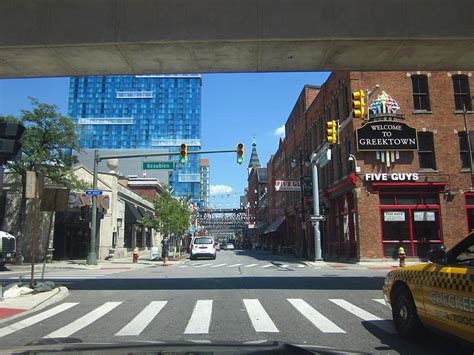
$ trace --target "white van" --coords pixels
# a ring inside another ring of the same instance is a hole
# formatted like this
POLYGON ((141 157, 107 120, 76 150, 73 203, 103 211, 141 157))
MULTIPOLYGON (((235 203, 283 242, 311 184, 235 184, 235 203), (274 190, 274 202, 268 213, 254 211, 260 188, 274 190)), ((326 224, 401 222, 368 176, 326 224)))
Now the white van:
POLYGON ((190 260, 194 260, 199 257, 209 257, 216 260, 216 249, 213 238, 208 236, 199 236, 195 237, 191 245, 191 251, 190 260))

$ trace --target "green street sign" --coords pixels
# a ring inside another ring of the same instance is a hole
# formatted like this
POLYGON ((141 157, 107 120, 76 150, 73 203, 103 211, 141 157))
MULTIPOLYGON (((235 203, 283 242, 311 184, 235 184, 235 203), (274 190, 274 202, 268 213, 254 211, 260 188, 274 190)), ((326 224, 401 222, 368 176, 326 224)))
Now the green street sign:
POLYGON ((171 161, 163 161, 161 162, 143 162, 143 170, 173 170, 174 168, 174 163, 171 161))

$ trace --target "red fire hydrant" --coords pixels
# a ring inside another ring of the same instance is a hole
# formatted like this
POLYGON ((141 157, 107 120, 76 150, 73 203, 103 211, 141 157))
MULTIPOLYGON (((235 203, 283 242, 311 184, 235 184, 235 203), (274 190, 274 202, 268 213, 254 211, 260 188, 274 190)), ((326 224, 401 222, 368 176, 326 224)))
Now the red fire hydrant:
POLYGON ((133 251, 133 263, 137 263, 139 258, 138 249, 139 248, 134 248, 133 251))
POLYGON ((399 262, 399 266, 404 268, 405 264, 406 255, 403 247, 400 247, 398 252, 399 262))

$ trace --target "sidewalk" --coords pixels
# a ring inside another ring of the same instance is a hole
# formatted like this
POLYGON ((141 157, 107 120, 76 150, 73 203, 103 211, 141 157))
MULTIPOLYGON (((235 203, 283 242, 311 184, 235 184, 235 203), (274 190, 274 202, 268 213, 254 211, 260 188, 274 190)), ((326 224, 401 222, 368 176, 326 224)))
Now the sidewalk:
POLYGON ((69 293, 68 289, 62 286, 47 292, 34 293, 17 297, 2 299, 0 299, 0 323, 31 313, 56 303, 67 297, 69 293))

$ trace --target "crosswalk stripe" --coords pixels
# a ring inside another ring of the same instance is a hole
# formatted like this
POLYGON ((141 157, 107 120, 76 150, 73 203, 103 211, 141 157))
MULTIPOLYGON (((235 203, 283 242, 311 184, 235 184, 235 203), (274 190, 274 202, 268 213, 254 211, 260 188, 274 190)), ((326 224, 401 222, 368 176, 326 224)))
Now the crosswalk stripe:
POLYGON ((385 300, 386 299, 371 299, 374 301, 379 303, 383 305, 386 305, 385 300))
MULTIPOLYGON (((66 276, 45 276, 45 279, 85 279, 95 279, 98 277, 96 276, 68 276, 64 275, 66 276)), ((18 277, 11 277, 8 279, 18 279, 18 277)), ((30 280, 29 276, 28 278, 22 278, 22 280, 30 280)), ((37 279, 36 276, 35 279, 37 279)))
POLYGON ((256 332, 279 332, 279 331, 263 307, 258 299, 242 299, 253 326, 256 332))
POLYGON ((193 312, 185 330, 184 334, 206 334, 209 332, 209 328, 211 319, 213 300, 198 300, 194 308, 193 312))
POLYGON ((69 324, 45 336, 45 338, 57 338, 66 337, 70 336, 85 327, 89 325, 109 312, 122 303, 123 302, 107 302, 90 312, 80 318, 69 324))
POLYGON ((185 268, 189 266, 186 265, 185 265, 178 266, 181 268, 185 268))
POLYGON ((313 308, 308 303, 301 299, 287 299, 295 308, 315 326, 319 329, 324 333, 345 333, 345 331, 339 327, 334 323, 326 317, 313 308))
POLYGON ((40 322, 55 315, 64 311, 78 304, 79 303, 63 303, 48 310, 35 315, 12 324, 3 328, 0 328, 0 338, 20 330, 40 322))
POLYGON ((272 264, 268 264, 263 266, 262 267, 262 268, 266 268, 271 267, 276 265, 272 264))
POLYGON ((243 266, 247 268, 252 267, 257 265, 259 264, 251 264, 249 265, 243 266))
POLYGON ((205 267, 211 265, 209 262, 208 264, 204 264, 196 266, 194 267, 199 268, 205 267))
POLYGON ((234 267, 239 266, 244 264, 239 263, 238 264, 234 264, 227 267, 231 268, 229 267, 234 267))
POLYGON ((283 268, 286 268, 290 265, 287 264, 283 264, 285 265, 278 265, 283 268))
POLYGON ((304 268, 306 266, 304 265, 299 265, 296 267, 300 268, 304 268))
POLYGON ((153 301, 145 307, 133 320, 123 327, 120 331, 115 334, 115 336, 136 336, 140 334, 149 324, 163 308, 167 303, 167 301, 153 301))
POLYGON ((394 328, 392 322, 384 320, 383 319, 372 314, 366 311, 361 308, 354 305, 353 304, 342 299, 328 299, 332 302, 351 313, 364 321, 372 322, 376 326, 384 330, 389 333, 393 334, 397 333, 394 328))
POLYGON ((227 265, 227 263, 222 263, 224 264, 212 265, 211 268, 215 268, 227 265))

